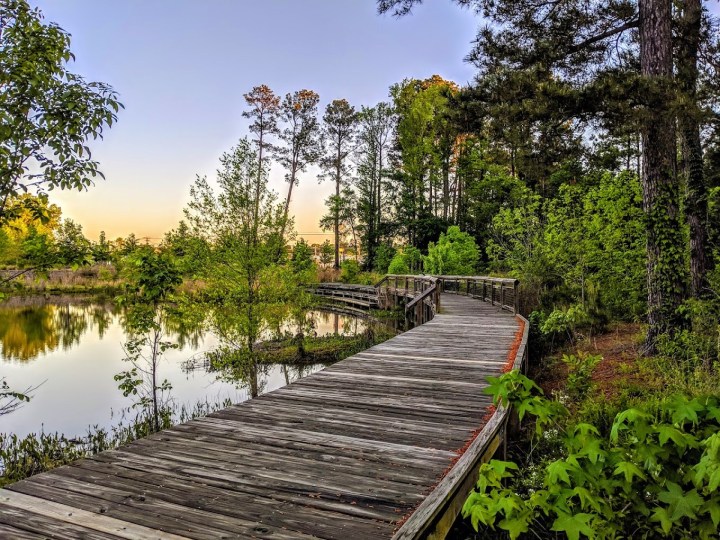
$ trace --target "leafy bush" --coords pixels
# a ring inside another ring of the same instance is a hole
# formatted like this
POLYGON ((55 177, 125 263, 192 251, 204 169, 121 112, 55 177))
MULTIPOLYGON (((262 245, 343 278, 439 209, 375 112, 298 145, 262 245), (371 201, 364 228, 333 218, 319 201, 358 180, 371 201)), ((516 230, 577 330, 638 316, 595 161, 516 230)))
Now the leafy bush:
POLYGON ((583 351, 578 351, 576 355, 562 355, 562 362, 568 367, 568 374, 566 390, 572 400, 579 401, 585 398, 592 387, 592 375, 595 368, 602 359, 600 355, 591 355, 583 351))
POLYGON ((478 531, 480 524, 506 531, 513 540, 532 530, 535 537, 555 531, 570 539, 651 538, 715 538, 720 522, 720 397, 711 395, 692 398, 678 395, 664 400, 654 407, 645 409, 631 408, 616 415, 609 434, 603 434, 589 423, 566 424, 567 409, 557 402, 547 399, 532 381, 515 371, 498 378, 490 378, 489 393, 493 393, 495 403, 509 404, 516 409, 521 419, 526 415, 534 416, 538 436, 556 429, 564 431, 563 456, 545 463, 536 487, 520 489, 523 474, 516 463, 494 460, 481 466, 476 488, 464 504, 463 513, 478 531))
POLYGON ((417 274, 420 270, 422 263, 422 256, 419 250, 412 246, 407 246, 397 251, 390 262, 388 269, 388 273, 393 274, 417 274))
POLYGON ((373 263, 374 268, 378 273, 384 274, 388 272, 388 269, 397 251, 391 244, 382 244, 377 247, 373 263))
POLYGON ((587 312, 583 306, 578 304, 570 306, 566 308, 559 308, 552 311, 542 323, 539 328, 541 332, 554 338, 557 334, 566 337, 573 343, 576 339, 576 333, 578 329, 590 323, 590 318, 587 312))
POLYGON ((344 283, 355 283, 361 270, 358 262, 352 259, 349 259, 341 263, 340 280, 344 283))
POLYGON ((441 275, 474 275, 479 259, 479 249, 474 239, 467 232, 462 232, 458 226, 450 226, 446 233, 441 233, 437 244, 430 242, 428 248, 428 255, 423 257, 424 269, 426 273, 441 275))

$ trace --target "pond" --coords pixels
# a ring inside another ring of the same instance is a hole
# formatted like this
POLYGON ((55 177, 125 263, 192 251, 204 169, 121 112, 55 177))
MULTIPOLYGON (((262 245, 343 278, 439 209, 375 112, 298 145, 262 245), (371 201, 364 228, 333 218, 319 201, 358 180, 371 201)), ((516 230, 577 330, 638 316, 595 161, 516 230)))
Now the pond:
MULTIPOLYGON (((124 397, 112 377, 131 366, 124 359, 123 344, 127 338, 122 310, 109 301, 66 295, 50 297, 13 297, 0 304, 0 377, 4 377, 14 390, 34 389, 31 401, 12 413, 0 417, 0 433, 14 433, 21 436, 41 431, 76 436, 85 435, 89 426, 110 427, 117 424, 132 403, 132 399, 124 397)), ((179 348, 166 351, 160 365, 159 379, 166 378, 172 385, 171 396, 175 405, 192 408, 199 402, 219 403, 227 399, 234 403, 249 399, 249 390, 241 384, 218 380, 217 374, 200 369, 183 369, 184 362, 215 348, 219 342, 214 334, 197 329, 175 329, 167 331, 169 339, 179 344, 179 348)), ((342 314, 314 311, 309 314, 314 321, 314 333, 318 336, 334 334, 353 335, 364 331, 367 325, 363 319, 342 314)), ((321 369, 322 365, 283 366, 271 365, 259 375, 260 391, 267 392, 321 369)))

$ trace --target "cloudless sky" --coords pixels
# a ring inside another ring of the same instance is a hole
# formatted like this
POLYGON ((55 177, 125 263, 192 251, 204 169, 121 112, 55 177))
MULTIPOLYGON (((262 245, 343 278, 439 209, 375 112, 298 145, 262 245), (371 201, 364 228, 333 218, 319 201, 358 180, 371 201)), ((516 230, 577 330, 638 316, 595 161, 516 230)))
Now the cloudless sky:
MULTIPOLYGON (((158 238, 180 221, 195 174, 214 176, 220 154, 248 132, 242 95, 258 84, 267 84, 279 95, 306 87, 320 93, 322 109, 332 99, 345 98, 357 107, 387 99, 389 85, 408 77, 423 78, 436 74, 464 85, 472 79, 474 69, 462 60, 471 47, 479 22, 471 12, 460 9, 447 0, 427 0, 412 16, 399 19, 377 15, 375 0, 31 0, 46 16, 72 34, 71 48, 77 59, 69 68, 89 79, 110 83, 119 93, 125 108, 118 121, 92 149, 106 176, 87 192, 54 192, 50 198, 62 207, 64 216, 78 221, 92 240, 104 229, 110 239, 130 234, 158 238)), ((317 232, 324 201, 333 188, 328 184, 318 185, 314 171, 307 171, 295 192, 291 210, 296 216, 296 230, 302 233, 317 232)), ((271 186, 283 196, 286 189, 281 170, 272 172, 271 186)), ((319 236, 306 236, 311 242, 324 239, 319 236)))

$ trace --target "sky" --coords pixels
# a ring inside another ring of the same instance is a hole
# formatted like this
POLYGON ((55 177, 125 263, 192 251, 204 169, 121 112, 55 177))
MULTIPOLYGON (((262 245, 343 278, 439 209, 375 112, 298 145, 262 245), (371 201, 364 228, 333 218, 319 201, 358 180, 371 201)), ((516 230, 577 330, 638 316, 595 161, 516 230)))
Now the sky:
MULTIPOLYGON (((29 0, 43 11, 47 21, 55 22, 72 35, 71 49, 77 58, 69 68, 89 80, 112 84, 126 109, 120 111, 119 120, 92 149, 106 178, 85 192, 53 192, 50 199, 61 206, 64 216, 80 223, 89 239, 96 239, 102 229, 110 240, 133 232, 139 237, 159 238, 179 223, 196 175, 214 177, 220 155, 248 133, 242 95, 258 84, 267 84, 279 95, 305 88, 319 92, 322 110, 332 99, 345 98, 357 108, 387 99, 389 86, 406 78, 426 78, 435 74, 464 85, 472 80, 474 69, 463 61, 475 36, 479 22, 471 12, 460 9, 447 0, 427 0, 409 16, 400 19, 378 15, 374 0, 29 0)), ((316 182, 316 170, 306 172, 294 192, 291 211, 295 216, 296 230, 311 242, 322 241, 318 222, 333 186, 316 182)), ((287 187, 280 169, 271 173, 271 187, 284 197, 287 187)))

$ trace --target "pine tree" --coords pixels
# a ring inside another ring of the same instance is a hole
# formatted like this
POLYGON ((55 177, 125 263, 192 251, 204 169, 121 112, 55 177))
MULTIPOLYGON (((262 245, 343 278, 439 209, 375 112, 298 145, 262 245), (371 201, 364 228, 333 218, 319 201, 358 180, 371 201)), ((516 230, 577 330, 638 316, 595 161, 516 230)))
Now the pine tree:
POLYGON ((349 156, 353 149, 356 134, 357 120, 357 114, 354 107, 342 98, 330 103, 326 108, 323 118, 323 139, 325 143, 325 151, 320 163, 323 173, 321 179, 331 179, 335 184, 335 198, 327 199, 332 206, 334 227, 335 265, 336 270, 340 265, 339 249, 340 245, 340 204, 334 204, 341 199, 343 181, 350 175, 350 169, 349 156))
MULTIPOLYGON (((317 116, 319 98, 318 94, 310 90, 301 90, 290 94, 286 95, 280 106, 280 119, 285 125, 278 137, 283 144, 275 150, 278 161, 287 171, 285 178, 289 184, 284 211, 284 219, 287 220, 292 195, 293 187, 299 183, 298 174, 305 171, 308 165, 315 163, 320 157, 321 153, 320 128, 317 116)), ((280 234, 285 232, 284 226, 280 234)))

